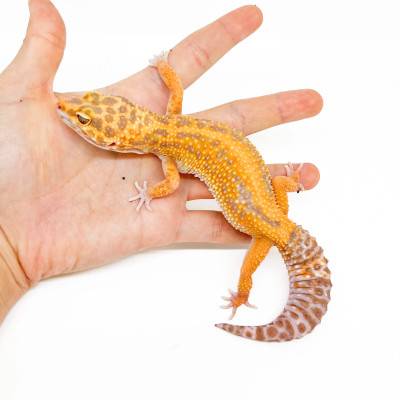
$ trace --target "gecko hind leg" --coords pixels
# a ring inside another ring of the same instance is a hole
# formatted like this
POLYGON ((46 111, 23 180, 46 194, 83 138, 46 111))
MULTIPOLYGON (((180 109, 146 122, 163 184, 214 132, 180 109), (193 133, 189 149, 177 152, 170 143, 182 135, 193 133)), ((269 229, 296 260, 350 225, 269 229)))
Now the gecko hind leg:
MULTIPOLYGON (((222 296, 223 300, 228 301, 227 305, 222 306, 222 308, 232 308, 232 312, 230 319, 234 317, 238 307, 244 304, 249 307, 254 307, 247 301, 252 287, 252 275, 256 270, 268 253, 273 244, 268 238, 253 238, 252 243, 247 253, 241 270, 237 292, 231 291, 229 297, 222 296)), ((288 214, 288 200, 287 193, 290 192, 305 190, 303 186, 300 182, 300 171, 303 165, 301 163, 297 169, 289 162, 285 167, 287 176, 277 176, 272 179, 272 183, 277 203, 281 211, 286 215, 288 214)))
POLYGON ((299 192, 304 190, 304 186, 300 182, 300 172, 304 164, 301 164, 295 169, 291 162, 284 166, 286 170, 286 176, 277 176, 272 179, 272 183, 275 196, 278 206, 285 215, 288 215, 288 199, 287 192, 299 192))
POLYGON ((150 65, 154 66, 156 67, 161 78, 168 89, 169 89, 170 93, 169 99, 167 107, 167 114, 182 114, 183 90, 182 83, 178 75, 174 69, 169 65, 168 60, 168 56, 171 51, 166 51, 150 60, 150 65))
POLYGON ((304 164, 302 163, 295 169, 292 163, 289 162, 289 163, 284 166, 285 168, 287 177, 291 179, 294 184, 295 185, 291 188, 296 188, 292 191, 297 191, 298 194, 300 191, 304 191, 304 186, 301 184, 300 179, 300 172, 303 167, 304 164), (296 186, 297 183, 297 188, 296 186))
POLYGON ((248 299, 252 286, 252 275, 259 266, 268 253, 273 244, 271 240, 267 238, 253 238, 252 242, 247 252, 241 269, 237 292, 235 292, 230 290, 231 297, 221 297, 229 303, 220 307, 225 308, 232 308, 231 320, 234 316, 238 307, 244 304, 249 307, 255 308, 255 306, 249 303, 248 299))

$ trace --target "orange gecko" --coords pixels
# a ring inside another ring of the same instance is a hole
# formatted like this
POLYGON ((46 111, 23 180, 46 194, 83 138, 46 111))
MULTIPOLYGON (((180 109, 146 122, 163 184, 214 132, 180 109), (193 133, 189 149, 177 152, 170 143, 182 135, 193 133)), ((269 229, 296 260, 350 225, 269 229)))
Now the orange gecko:
POLYGON ((181 81, 167 60, 169 54, 165 53, 153 62, 170 93, 166 115, 160 115, 118 96, 109 96, 94 92, 87 93, 81 97, 59 97, 58 112, 63 121, 86 140, 94 145, 107 150, 130 153, 152 153, 161 158, 165 179, 147 189, 147 181, 142 186, 135 182, 138 193, 129 200, 138 201, 137 210, 145 206, 149 211, 152 199, 164 197, 174 192, 179 186, 180 172, 194 174, 204 182, 220 205, 226 219, 234 228, 251 236, 252 241, 241 269, 237 292, 230 291, 230 297, 224 297, 228 302, 225 308, 232 308, 232 317, 240 305, 252 306, 248 301, 252 283, 252 275, 263 260, 272 246, 276 246, 282 255, 288 269, 290 288, 287 304, 281 314, 270 323, 258 326, 238 326, 224 323, 216 324, 217 327, 242 337, 263 341, 286 341, 299 338, 311 332, 325 314, 330 297, 331 281, 326 259, 321 248, 310 234, 288 218, 288 202, 287 193, 304 189, 299 182, 299 171, 301 166, 296 170, 289 164, 286 175, 272 178, 266 164, 252 143, 239 131, 223 123, 181 115, 183 92, 181 81))

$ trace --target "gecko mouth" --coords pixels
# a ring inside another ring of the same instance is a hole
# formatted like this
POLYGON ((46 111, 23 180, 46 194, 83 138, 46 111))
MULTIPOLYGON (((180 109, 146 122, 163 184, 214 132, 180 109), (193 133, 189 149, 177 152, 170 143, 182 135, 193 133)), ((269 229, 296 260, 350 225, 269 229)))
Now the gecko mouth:
POLYGON ((84 134, 83 133, 79 126, 73 123, 67 114, 58 106, 57 111, 58 114, 61 119, 64 123, 75 131, 81 131, 78 133, 82 134, 84 134))
POLYGON ((88 142, 93 145, 99 148, 103 149, 107 149, 119 152, 122 152, 116 148, 117 143, 116 142, 101 144, 97 142, 85 133, 84 131, 78 124, 74 123, 66 112, 62 110, 61 106, 58 106, 57 111, 58 114, 61 120, 69 127, 81 137, 88 142))

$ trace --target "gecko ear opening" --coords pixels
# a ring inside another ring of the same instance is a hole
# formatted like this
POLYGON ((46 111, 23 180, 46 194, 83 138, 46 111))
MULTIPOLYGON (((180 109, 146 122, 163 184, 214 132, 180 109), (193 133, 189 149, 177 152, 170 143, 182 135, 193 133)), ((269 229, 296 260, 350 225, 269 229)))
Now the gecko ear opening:
POLYGON ((92 122, 91 117, 86 114, 82 112, 77 112, 76 114, 77 118, 80 123, 81 124, 85 126, 89 125, 92 122))

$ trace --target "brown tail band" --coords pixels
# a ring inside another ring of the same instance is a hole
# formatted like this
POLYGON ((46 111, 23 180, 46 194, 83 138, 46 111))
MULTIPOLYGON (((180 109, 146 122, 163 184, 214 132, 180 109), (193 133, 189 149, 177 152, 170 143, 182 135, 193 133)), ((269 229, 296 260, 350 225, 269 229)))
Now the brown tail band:
POLYGON ((281 252, 288 270, 290 287, 288 301, 283 311, 275 320, 268 324, 257 326, 240 326, 228 324, 216 324, 216 326, 233 334, 251 339, 263 341, 287 341, 300 338, 311 332, 320 321, 327 310, 327 306, 330 300, 330 291, 331 287, 330 272, 327 266, 327 259, 323 256, 323 251, 314 238, 305 230, 298 226, 293 231, 287 245, 281 252))

